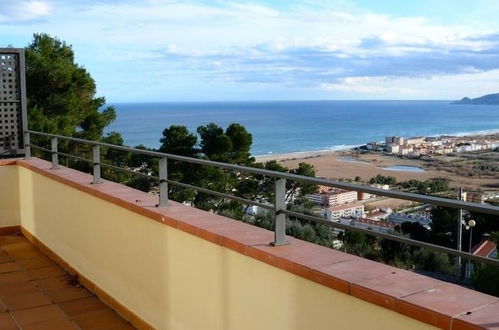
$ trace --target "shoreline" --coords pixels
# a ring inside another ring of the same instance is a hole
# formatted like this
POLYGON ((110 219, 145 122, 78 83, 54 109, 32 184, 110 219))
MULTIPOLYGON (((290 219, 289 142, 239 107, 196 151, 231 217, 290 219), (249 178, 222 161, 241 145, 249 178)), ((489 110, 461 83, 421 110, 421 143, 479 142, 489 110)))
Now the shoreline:
POLYGON ((294 152, 278 154, 260 155, 254 157, 257 162, 264 162, 272 160, 281 161, 303 159, 307 159, 326 156, 331 156, 335 155, 338 156, 347 155, 352 153, 356 147, 352 148, 329 150, 307 151, 294 152))
MULTIPOLYGON (((305 151, 262 155, 253 156, 257 162, 264 162, 272 160, 281 161, 300 160, 328 156, 347 156, 355 153, 357 148, 367 145, 363 144, 361 145, 356 145, 346 146, 343 148, 327 150, 305 151)), ((499 129, 495 130, 488 130, 465 133, 443 134, 423 136, 423 138, 454 137, 459 138, 481 138, 489 136, 495 136, 499 135, 499 129)))

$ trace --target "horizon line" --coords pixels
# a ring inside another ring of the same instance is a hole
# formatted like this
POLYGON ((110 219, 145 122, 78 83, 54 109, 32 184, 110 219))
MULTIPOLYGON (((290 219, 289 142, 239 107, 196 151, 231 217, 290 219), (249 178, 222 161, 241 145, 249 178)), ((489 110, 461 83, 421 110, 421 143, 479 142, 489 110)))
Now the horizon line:
POLYGON ((440 101, 453 102, 459 100, 451 99, 273 99, 269 100, 261 99, 253 99, 249 100, 245 99, 246 100, 179 100, 145 101, 106 101, 105 105, 106 104, 141 103, 236 103, 240 102, 244 103, 271 102, 334 102, 338 101, 361 102, 388 102, 386 101, 393 102, 405 101, 410 102, 423 102, 440 101))

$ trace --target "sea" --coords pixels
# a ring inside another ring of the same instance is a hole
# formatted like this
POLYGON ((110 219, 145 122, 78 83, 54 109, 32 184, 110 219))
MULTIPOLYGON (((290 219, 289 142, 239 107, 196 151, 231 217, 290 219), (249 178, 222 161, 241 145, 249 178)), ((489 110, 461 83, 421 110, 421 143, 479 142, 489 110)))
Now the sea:
POLYGON ((348 149, 372 141, 383 141, 386 135, 408 136, 466 135, 499 132, 499 106, 491 105, 455 105, 448 101, 250 101, 246 102, 195 102, 141 103, 118 103, 108 104, 116 107, 117 119, 105 130, 121 132, 126 144, 130 146, 142 145, 158 149, 163 130, 171 125, 184 125, 195 134, 198 126, 214 123, 224 128, 233 123, 242 124, 253 135, 252 155, 257 156, 305 152, 348 149))

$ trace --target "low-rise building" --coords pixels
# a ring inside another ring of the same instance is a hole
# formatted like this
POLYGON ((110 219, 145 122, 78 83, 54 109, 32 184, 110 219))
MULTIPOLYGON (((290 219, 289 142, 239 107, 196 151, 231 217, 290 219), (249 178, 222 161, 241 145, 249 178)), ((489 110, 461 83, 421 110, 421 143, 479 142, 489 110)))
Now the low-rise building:
POLYGON ((325 206, 325 207, 338 205, 355 202, 358 200, 358 193, 355 191, 351 191, 334 188, 322 186, 320 186, 318 192, 313 194, 306 195, 305 198, 310 201, 318 205, 325 206))
POLYGON ((485 200, 484 195, 483 193, 479 192, 466 191, 464 192, 463 193, 463 200, 467 202, 484 203, 485 200))
POLYGON ((400 145, 398 144, 387 144, 387 152, 395 154, 398 154, 400 150, 400 145))
POLYGON ((408 146, 411 145, 416 145, 414 146, 422 145, 424 142, 425 137, 409 137, 411 138, 407 138, 404 142, 404 145, 408 146))
POLYGON ((353 226, 358 227, 363 229, 372 230, 379 232, 389 233, 395 229, 395 225, 385 221, 378 221, 369 219, 361 218, 343 218, 339 220, 339 223, 353 226))
POLYGON ((395 136, 388 136, 386 137, 385 138, 385 144, 388 145, 393 144, 397 145, 401 145, 404 144, 404 139, 403 137, 395 136))
POLYGON ((359 191, 358 193, 357 191, 357 198, 360 202, 361 201, 369 199, 374 198, 377 196, 375 195, 370 193, 364 192, 359 191))
POLYGON ((497 256, 497 244, 490 240, 490 235, 488 234, 484 234, 481 242, 473 247, 472 250, 472 254, 487 258, 496 258, 497 256))
POLYGON ((349 204, 339 205, 333 206, 326 208, 326 219, 333 221, 338 221, 342 218, 362 218, 364 215, 364 205, 362 204, 351 203, 349 204))
POLYGON ((411 146, 404 146, 406 147, 401 147, 399 150, 399 154, 402 155, 407 155, 413 151, 413 147, 411 146))
POLYGON ((387 210, 383 210, 377 209, 372 211, 365 214, 365 218, 371 220, 378 221, 387 219, 392 212, 393 214, 393 211, 389 208, 385 209, 387 210))
POLYGON ((396 225, 399 225, 405 222, 409 222, 416 223, 416 222, 428 228, 431 226, 432 221, 430 216, 429 215, 417 214, 416 215, 400 213, 392 213, 388 216, 388 220, 392 223, 396 225))

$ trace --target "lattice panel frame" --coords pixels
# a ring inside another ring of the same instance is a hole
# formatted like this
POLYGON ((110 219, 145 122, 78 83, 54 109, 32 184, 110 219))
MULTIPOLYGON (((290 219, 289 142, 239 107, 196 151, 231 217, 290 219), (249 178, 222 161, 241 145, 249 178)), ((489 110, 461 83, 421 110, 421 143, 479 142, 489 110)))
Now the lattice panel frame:
POLYGON ((27 129, 26 106, 26 95, 24 50, 16 48, 0 48, 0 157, 13 156, 25 153, 24 152, 23 132, 27 129))

